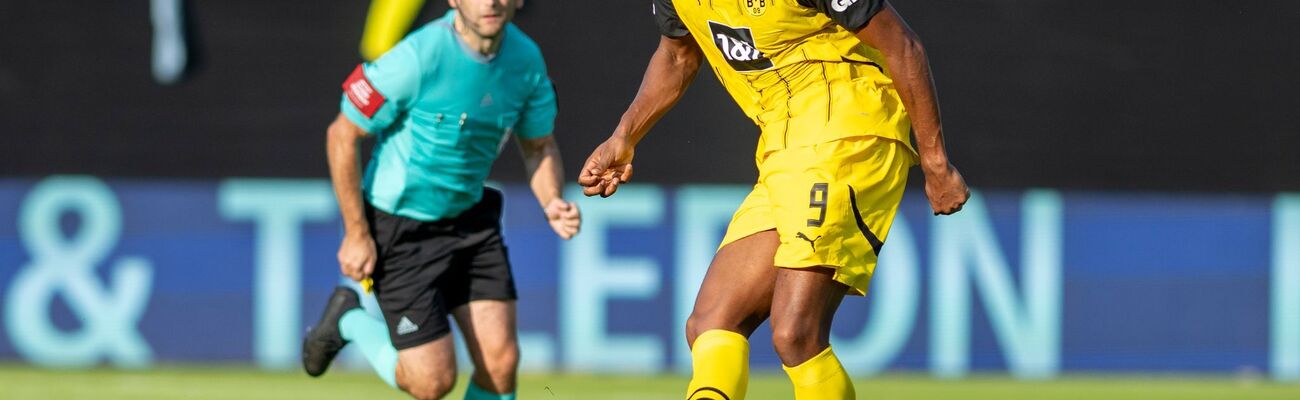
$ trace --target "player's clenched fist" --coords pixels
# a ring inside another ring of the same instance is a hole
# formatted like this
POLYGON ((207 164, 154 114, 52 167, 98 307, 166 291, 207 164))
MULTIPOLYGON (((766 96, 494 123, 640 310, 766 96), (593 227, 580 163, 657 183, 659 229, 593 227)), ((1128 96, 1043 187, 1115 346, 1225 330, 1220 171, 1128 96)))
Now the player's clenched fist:
POLYGON ((586 196, 600 195, 602 197, 608 197, 614 194, 620 184, 628 181, 632 175, 632 161, 634 154, 634 147, 625 140, 616 136, 607 140, 595 149, 585 163, 579 175, 579 184, 583 187, 583 191, 586 196))
POLYGON ((562 199, 557 198, 550 201, 546 206, 544 210, 547 219, 552 228, 558 235, 564 239, 570 239, 580 231, 581 215, 577 205, 572 202, 568 202, 562 199))
POLYGON ((970 192, 962 176, 952 164, 947 163, 939 167, 924 169, 926 181, 925 191, 935 215, 949 215, 960 211, 969 198, 970 192))

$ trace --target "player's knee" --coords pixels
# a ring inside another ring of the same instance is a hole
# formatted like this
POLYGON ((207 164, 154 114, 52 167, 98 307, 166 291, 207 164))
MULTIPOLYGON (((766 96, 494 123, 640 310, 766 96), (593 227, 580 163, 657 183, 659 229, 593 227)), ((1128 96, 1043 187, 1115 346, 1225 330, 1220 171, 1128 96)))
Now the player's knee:
POLYGON ((802 338, 792 329, 787 328, 783 329, 775 326, 772 329, 772 342, 776 350, 780 352, 797 344, 802 338))
POLYGON ((446 371, 443 371, 415 376, 408 374, 400 374, 396 377, 399 388, 411 395, 413 398, 422 400, 427 399, 441 399, 454 388, 456 376, 454 369, 446 371))
POLYGON ((816 332, 807 332, 794 326, 774 326, 772 337, 774 347, 779 357, 788 366, 796 365, 814 356, 828 345, 818 338, 816 332))
POLYGON ((701 324, 696 314, 693 312, 686 322, 685 331, 685 337, 688 345, 693 345, 698 336, 704 332, 700 330, 701 324))
POLYGON ((721 312, 702 312, 696 311, 691 314, 686 323, 685 336, 688 345, 693 345, 699 336, 711 330, 724 330, 737 333, 748 337, 759 324, 767 318, 763 314, 754 314, 748 318, 737 321, 735 317, 730 317, 726 314, 721 312))
POLYGON ((705 332, 719 329, 737 332, 742 332, 737 325, 733 323, 728 323, 727 318, 723 317, 724 313, 719 311, 715 308, 704 310, 698 308, 693 311, 686 323, 686 330, 685 334, 688 345, 693 345, 696 339, 705 332))

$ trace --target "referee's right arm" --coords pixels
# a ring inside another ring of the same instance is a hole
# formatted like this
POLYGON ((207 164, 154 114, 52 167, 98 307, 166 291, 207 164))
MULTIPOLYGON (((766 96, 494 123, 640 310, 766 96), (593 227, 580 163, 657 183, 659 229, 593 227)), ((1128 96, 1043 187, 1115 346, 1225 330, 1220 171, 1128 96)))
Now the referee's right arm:
POLYGON ((338 258, 341 272, 358 282, 369 275, 373 270, 376 258, 375 245, 370 232, 370 228, 364 214, 364 204, 360 182, 359 141, 368 134, 341 113, 327 129, 327 155, 330 172, 337 201, 345 228, 345 236, 338 252, 338 258))
POLYGON ((415 100, 425 71, 421 68, 418 35, 411 35, 375 61, 357 66, 342 86, 343 92, 340 102, 340 113, 327 131, 327 153, 332 181, 345 228, 345 235, 339 249, 338 260, 343 274, 358 281, 370 276, 377 260, 375 244, 365 214, 365 205, 361 182, 361 171, 358 142, 372 133, 381 133, 396 123, 415 100))

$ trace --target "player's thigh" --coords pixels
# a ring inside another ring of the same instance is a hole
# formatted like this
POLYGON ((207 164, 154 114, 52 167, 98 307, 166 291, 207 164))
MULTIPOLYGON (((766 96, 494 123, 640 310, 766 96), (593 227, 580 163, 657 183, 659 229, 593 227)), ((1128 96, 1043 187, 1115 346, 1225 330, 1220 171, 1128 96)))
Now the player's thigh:
POLYGON ((474 300, 453 309, 452 313, 464 337, 467 349, 477 370, 498 373, 512 372, 517 365, 519 352, 517 342, 517 309, 515 300, 474 300))
POLYGON ((748 336, 766 319, 773 297, 773 287, 776 270, 773 266, 773 257, 779 243, 775 230, 766 230, 749 235, 726 244, 716 254, 701 285, 687 329, 688 343, 693 343, 695 337, 708 330, 721 329, 732 331, 748 336))

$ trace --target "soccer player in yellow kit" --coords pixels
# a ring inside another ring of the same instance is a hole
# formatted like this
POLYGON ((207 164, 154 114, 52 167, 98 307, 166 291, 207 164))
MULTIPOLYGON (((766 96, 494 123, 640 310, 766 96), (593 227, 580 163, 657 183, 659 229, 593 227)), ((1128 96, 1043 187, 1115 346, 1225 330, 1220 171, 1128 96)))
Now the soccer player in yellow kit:
POLYGON ((663 37, 649 64, 639 92, 611 136, 590 155, 578 179, 586 194, 607 197, 631 177, 634 147, 686 90, 704 59, 749 118, 761 128, 755 159, 760 173, 757 184, 735 214, 700 289, 685 335, 692 348, 694 375, 687 392, 687 399, 743 399, 748 381, 748 335, 770 317, 775 348, 794 386, 796 399, 854 399, 853 384, 829 346, 831 319, 845 294, 864 295, 903 193, 909 167, 919 163, 926 178, 925 191, 935 214, 950 214, 960 210, 970 194, 965 182, 946 155, 936 97, 924 49, 909 27, 886 0, 654 0, 655 17, 663 37), (909 132, 916 136, 916 147, 912 147, 909 132))

